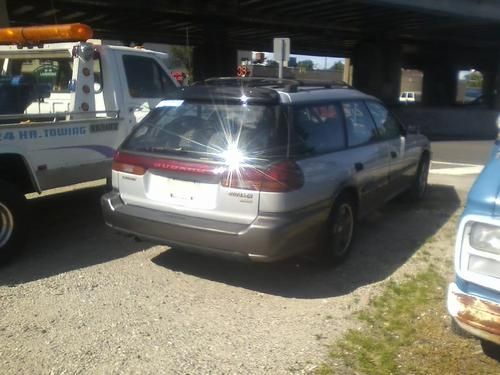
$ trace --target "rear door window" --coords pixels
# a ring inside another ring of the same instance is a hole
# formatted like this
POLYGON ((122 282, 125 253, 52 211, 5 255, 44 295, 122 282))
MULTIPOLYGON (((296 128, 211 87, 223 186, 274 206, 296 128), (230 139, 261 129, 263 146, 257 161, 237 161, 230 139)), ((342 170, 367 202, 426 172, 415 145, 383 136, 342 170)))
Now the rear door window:
POLYGON ((367 144, 376 140, 378 135, 372 118, 365 105, 362 101, 347 101, 342 103, 345 118, 348 138, 348 146, 353 147, 367 144))
POLYGON ((300 106, 293 108, 293 145, 294 153, 298 154, 315 155, 344 149, 346 145, 345 129, 341 110, 339 104, 335 103, 326 103, 328 104, 300 106))
POLYGON ((160 98, 165 97, 167 93, 177 89, 170 78, 157 62, 153 58, 133 55, 123 55, 123 62, 130 96, 134 98, 160 98))
POLYGON ((401 133, 401 129, 399 124, 397 121, 385 107, 379 103, 372 101, 367 101, 366 104, 374 120, 380 136, 383 140, 396 138, 400 137, 401 133))

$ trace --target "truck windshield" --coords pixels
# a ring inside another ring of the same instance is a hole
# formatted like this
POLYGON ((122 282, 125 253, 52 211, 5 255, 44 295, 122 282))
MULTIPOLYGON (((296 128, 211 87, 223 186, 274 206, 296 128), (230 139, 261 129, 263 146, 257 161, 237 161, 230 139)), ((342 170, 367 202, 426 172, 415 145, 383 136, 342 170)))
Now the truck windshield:
POLYGON ((122 147, 131 151, 186 155, 192 158, 218 160, 229 152, 237 152, 242 154, 247 160, 264 161, 275 158, 283 157, 286 153, 288 141, 288 133, 278 106, 272 105, 218 104, 199 102, 187 102, 180 100, 165 100, 144 119, 126 141, 122 147))

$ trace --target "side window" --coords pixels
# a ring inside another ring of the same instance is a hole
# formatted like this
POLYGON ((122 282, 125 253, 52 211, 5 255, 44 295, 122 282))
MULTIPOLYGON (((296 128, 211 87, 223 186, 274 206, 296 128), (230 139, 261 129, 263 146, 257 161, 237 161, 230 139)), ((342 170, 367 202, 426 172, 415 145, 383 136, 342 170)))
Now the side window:
POLYGON ((136 98, 160 98, 165 96, 168 92, 174 90, 175 86, 165 72, 155 60, 149 57, 136 56, 132 55, 124 55, 123 60, 130 96, 136 98))
POLYGON ((320 154, 340 150, 345 148, 345 129, 339 105, 331 103, 331 104, 314 105, 295 107, 293 110, 294 136, 294 149, 297 154, 320 154))
POLYGON ((368 101, 366 103, 369 110, 376 124, 379 134, 382 139, 391 139, 400 137, 401 133, 400 127, 397 121, 388 111, 384 106, 376 102, 368 101))
POLYGON ((374 141, 377 137, 377 134, 374 123, 363 102, 359 101, 351 101, 347 102, 341 102, 346 120, 346 124, 348 137, 348 143, 349 147, 361 145, 374 141))

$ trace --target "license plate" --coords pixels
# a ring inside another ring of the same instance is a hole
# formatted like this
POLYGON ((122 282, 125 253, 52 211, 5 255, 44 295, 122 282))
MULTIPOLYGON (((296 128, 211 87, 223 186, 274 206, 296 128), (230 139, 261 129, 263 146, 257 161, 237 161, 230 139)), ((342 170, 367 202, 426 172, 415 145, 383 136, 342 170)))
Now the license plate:
POLYGON ((215 208, 218 185, 196 182, 180 180, 154 175, 152 175, 149 182, 148 194, 149 198, 169 204, 197 208, 210 209, 215 208))

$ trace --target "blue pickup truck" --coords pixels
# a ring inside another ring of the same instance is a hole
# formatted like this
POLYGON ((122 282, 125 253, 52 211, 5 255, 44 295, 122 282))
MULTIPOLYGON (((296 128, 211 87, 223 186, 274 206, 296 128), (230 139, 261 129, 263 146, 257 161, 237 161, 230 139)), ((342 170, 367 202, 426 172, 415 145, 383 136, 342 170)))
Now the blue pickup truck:
POLYGON ((455 246, 455 281, 448 287, 447 307, 450 314, 459 327, 474 336, 480 338, 483 350, 487 355, 498 357, 500 350, 500 135, 492 150, 491 159, 475 182, 469 193, 467 203, 459 224, 455 246))

